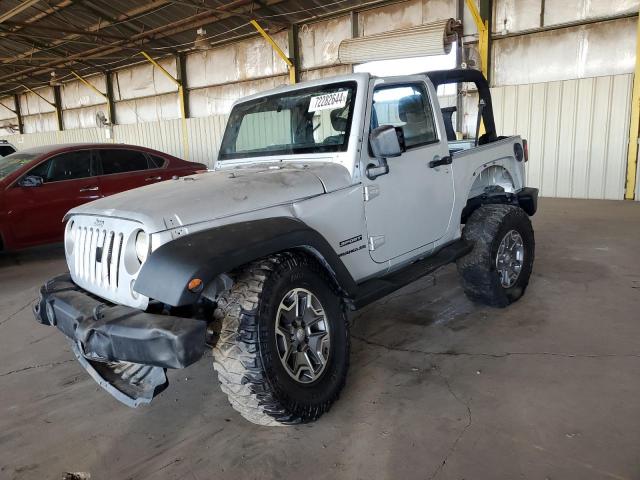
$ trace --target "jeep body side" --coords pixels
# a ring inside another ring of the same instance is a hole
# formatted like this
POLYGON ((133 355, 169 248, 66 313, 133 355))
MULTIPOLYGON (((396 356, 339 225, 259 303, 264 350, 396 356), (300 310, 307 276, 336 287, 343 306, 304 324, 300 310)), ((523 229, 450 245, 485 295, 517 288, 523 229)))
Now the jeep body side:
POLYGON ((222 144, 215 171, 146 187, 78 207, 68 213, 65 242, 69 274, 52 279, 42 289, 35 311, 39 321, 59 327, 71 340, 76 357, 103 387, 129 406, 148 402, 167 385, 164 369, 185 367, 202 356, 205 340, 214 346, 214 367, 232 405, 249 420, 269 425, 314 420, 330 407, 344 384, 348 364, 349 342, 345 310, 359 308, 444 265, 457 260, 465 291, 475 300, 502 307, 518 299, 525 290, 533 263, 533 232, 527 215, 535 214, 537 190, 525 187, 526 144, 518 137, 497 137, 488 86, 478 71, 458 70, 382 79, 362 73, 285 87, 243 99, 234 105, 222 144), (475 142, 453 142, 437 99, 436 85, 455 82, 475 82, 481 97, 480 114, 487 132, 475 142))

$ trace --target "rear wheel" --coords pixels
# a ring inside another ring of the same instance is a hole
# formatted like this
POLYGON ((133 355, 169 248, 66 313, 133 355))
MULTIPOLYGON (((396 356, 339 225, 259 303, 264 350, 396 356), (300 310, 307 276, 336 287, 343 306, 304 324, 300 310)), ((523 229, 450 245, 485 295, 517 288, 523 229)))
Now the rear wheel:
POLYGON ((349 363, 349 340, 347 323, 341 300, 325 270, 313 259, 301 254, 285 253, 252 263, 236 273, 233 287, 219 299, 216 315, 222 322, 219 340, 213 350, 214 362, 222 390, 226 393, 232 406, 250 422, 265 425, 292 424, 315 420, 330 408, 344 386, 349 363))
POLYGON ((472 214, 463 230, 463 238, 473 244, 473 250, 456 262, 466 294, 473 300, 495 307, 504 307, 517 300, 524 294, 531 274, 535 253, 535 243, 534 234, 529 217, 521 208, 510 205, 483 205, 472 214))

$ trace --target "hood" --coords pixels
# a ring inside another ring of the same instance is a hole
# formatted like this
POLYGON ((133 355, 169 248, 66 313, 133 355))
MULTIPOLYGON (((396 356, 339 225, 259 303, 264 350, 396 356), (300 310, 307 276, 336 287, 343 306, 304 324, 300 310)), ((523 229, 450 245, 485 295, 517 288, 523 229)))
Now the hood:
POLYGON ((346 168, 334 163, 326 163, 309 165, 279 163, 265 165, 219 170, 166 181, 106 197, 72 209, 67 215, 83 214, 124 218, 141 222, 153 233, 180 225, 185 226, 292 202, 326 193, 350 185, 350 176, 346 168))

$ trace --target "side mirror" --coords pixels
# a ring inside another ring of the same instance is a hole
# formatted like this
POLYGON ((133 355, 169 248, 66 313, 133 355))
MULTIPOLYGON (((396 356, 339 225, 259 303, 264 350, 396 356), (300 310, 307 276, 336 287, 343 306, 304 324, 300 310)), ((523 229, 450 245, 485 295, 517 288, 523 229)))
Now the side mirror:
POLYGON ((389 167, 387 162, 387 158, 400 156, 406 150, 403 131, 401 127, 396 127, 389 125, 383 125, 372 130, 369 136, 369 141, 373 155, 378 161, 377 165, 372 163, 367 166, 366 170, 366 174, 369 179, 373 180, 382 175, 389 174, 389 167))
POLYGON ((391 125, 383 125, 371 131, 369 140, 374 157, 379 158, 387 158, 400 156, 406 150, 403 131, 401 127, 395 127, 391 125))
POLYGON ((44 182, 43 178, 39 176, 31 175, 27 175, 21 179, 18 183, 19 186, 24 187, 37 187, 41 186, 44 182))

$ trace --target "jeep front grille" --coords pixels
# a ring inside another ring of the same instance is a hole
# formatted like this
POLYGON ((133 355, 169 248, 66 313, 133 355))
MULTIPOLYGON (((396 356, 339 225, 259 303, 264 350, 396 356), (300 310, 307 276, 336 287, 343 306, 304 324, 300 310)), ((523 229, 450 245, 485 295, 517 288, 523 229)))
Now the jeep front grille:
POLYGON ((119 271, 124 237, 122 233, 84 226, 78 226, 73 232, 76 251, 74 257, 74 272, 77 277, 89 283, 115 290, 119 283, 119 271))
POLYGON ((98 217, 90 215, 74 215, 69 219, 65 234, 65 250, 68 267, 74 282, 79 286, 97 296, 116 304, 120 304, 142 309, 146 309, 149 299, 142 295, 137 294, 133 288, 140 269, 140 264, 135 255, 134 249, 135 235, 144 228, 139 222, 111 217, 98 217))

